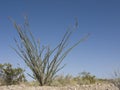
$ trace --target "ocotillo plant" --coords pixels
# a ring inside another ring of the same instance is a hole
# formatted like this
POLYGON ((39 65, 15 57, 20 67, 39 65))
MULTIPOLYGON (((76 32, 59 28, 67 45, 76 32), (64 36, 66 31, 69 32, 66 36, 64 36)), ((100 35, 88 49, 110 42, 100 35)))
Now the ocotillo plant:
POLYGON ((40 86, 46 85, 50 85, 52 81, 53 81, 56 74, 56 73, 64 67, 64 65, 61 67, 60 67, 63 60, 71 50, 81 42, 85 40, 87 37, 87 36, 81 39, 76 43, 72 46, 68 48, 67 49, 68 44, 68 40, 69 40, 71 35, 76 27, 75 27, 72 29, 66 31, 62 39, 59 43, 54 49, 52 49, 48 46, 41 46, 39 41, 36 41, 29 28, 29 25, 28 20, 29 19, 25 18, 25 22, 23 26, 18 25, 16 22, 13 22, 16 29, 19 35, 21 42, 17 43, 19 42, 16 40, 15 41, 17 46, 17 50, 15 47, 14 49, 18 55, 22 58, 29 68, 32 70, 33 74, 33 75, 28 74, 32 77, 32 78, 37 80, 39 82, 40 86))

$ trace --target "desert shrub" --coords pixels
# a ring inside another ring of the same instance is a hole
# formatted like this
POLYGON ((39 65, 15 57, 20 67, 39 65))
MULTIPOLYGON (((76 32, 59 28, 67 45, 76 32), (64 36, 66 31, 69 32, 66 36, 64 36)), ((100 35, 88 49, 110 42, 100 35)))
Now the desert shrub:
POLYGON ((90 74, 89 72, 83 72, 79 73, 79 75, 73 79, 77 82, 77 84, 81 85, 86 84, 94 84, 96 81, 95 76, 90 74))
POLYGON ((83 80, 87 80, 90 84, 95 83, 95 76, 90 74, 89 72, 82 72, 81 75, 82 73, 82 78, 83 80))
POLYGON ((77 25, 77 23, 75 27, 68 29, 63 36, 63 37, 56 47, 52 49, 48 46, 41 46, 39 41, 36 41, 33 36, 29 29, 29 24, 27 19, 25 16, 25 24, 22 26, 18 25, 17 23, 13 21, 15 27, 19 35, 20 41, 15 40, 17 47, 17 49, 13 48, 16 52, 24 61, 31 70, 32 70, 33 74, 34 75, 28 75, 39 82, 40 86, 46 85, 50 85, 54 79, 57 72, 61 70, 64 66, 64 64, 61 68, 60 66, 62 62, 69 52, 82 41, 84 41, 88 36, 88 35, 85 37, 81 39, 76 43, 72 46, 68 48, 67 49, 68 43, 68 42, 72 33, 73 33, 74 29, 76 29, 77 25))
POLYGON ((6 63, 4 64, 0 64, 0 77, 1 85, 8 85, 17 84, 21 82, 25 81, 25 77, 23 73, 25 71, 23 69, 19 68, 13 68, 11 64, 10 63, 6 63))

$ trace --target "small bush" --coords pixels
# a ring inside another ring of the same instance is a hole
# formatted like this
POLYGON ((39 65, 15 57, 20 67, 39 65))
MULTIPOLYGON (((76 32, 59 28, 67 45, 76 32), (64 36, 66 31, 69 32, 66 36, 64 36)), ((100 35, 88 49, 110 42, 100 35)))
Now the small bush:
POLYGON ((96 81, 95 76, 90 74, 89 72, 83 72, 81 73, 76 77, 74 79, 77 83, 77 84, 81 85, 86 84, 94 84, 96 81))
POLYGON ((23 69, 19 68, 13 68, 11 64, 10 63, 6 63, 4 64, 0 64, 0 81, 1 85, 8 85, 17 84, 21 82, 25 81, 25 77, 23 73, 25 71, 23 69))

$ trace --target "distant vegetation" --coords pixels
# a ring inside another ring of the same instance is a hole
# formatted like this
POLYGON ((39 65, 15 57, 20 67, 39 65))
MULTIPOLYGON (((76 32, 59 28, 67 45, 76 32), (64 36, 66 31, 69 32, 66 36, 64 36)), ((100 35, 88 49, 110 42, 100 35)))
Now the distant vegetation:
POLYGON ((73 78, 73 76, 69 74, 65 76, 63 75, 59 75, 57 76, 52 84, 52 85, 59 86, 73 85, 84 85, 95 84, 98 80, 94 77, 96 76, 92 75, 88 72, 81 72, 78 76, 74 76, 73 78))
MULTIPOLYGON (((10 63, 6 63, 4 64, 0 64, 0 85, 12 85, 19 84, 23 83, 27 85, 31 85, 34 86, 39 85, 39 82, 37 81, 27 82, 27 80, 25 78, 24 74, 24 70, 18 67, 19 68, 13 68, 11 64, 10 63)), ((73 76, 69 74, 65 76, 63 75, 58 75, 55 77, 53 82, 51 82, 50 86, 62 86, 73 85, 71 86, 78 85, 83 85, 96 84, 94 83, 98 82, 98 78, 97 80, 94 75, 92 75, 88 72, 82 72, 76 76, 73 76)))
MULTIPOLYGON (((56 75, 56 77, 55 77, 53 82, 51 82, 50 86, 69 86, 84 85, 88 85, 98 83, 112 83, 120 89, 120 73, 118 71, 114 73, 115 77, 114 79, 101 79, 95 78, 97 77, 88 72, 82 72, 77 75, 78 76, 73 76, 69 74, 65 75, 67 76, 63 75, 56 75)), ((18 67, 19 68, 13 68, 11 64, 10 63, 6 63, 4 64, 0 64, 0 85, 9 85, 22 84, 20 83, 30 86, 38 86, 39 84, 39 82, 37 81, 30 81, 28 82, 25 77, 24 74, 24 70, 18 67)))

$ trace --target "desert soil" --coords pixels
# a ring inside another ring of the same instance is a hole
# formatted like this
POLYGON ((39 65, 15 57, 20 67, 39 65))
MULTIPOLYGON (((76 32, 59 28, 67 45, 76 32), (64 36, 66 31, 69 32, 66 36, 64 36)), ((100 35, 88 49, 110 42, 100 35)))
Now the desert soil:
POLYGON ((88 85, 75 86, 71 86, 59 87, 55 87, 51 86, 53 87, 45 86, 42 87, 38 86, 33 86, 19 85, 4 86, 0 86, 0 90, 120 90, 112 84, 104 84, 96 83, 98 84, 88 85))

